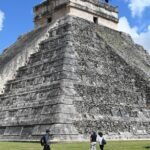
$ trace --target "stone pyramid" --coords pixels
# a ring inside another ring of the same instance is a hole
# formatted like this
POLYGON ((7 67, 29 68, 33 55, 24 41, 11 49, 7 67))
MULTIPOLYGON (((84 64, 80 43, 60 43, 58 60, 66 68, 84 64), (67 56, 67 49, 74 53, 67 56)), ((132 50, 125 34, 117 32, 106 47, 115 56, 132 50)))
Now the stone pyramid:
POLYGON ((38 140, 44 134, 46 129, 50 129, 51 139, 55 141, 74 140, 85 140, 89 138, 89 132, 93 131, 102 131, 109 138, 150 138, 150 85, 149 81, 150 73, 150 58, 147 52, 140 46, 134 43, 129 35, 89 21, 75 16, 68 15, 61 18, 56 21, 42 27, 38 28, 23 36, 21 36, 15 44, 4 51, 0 58, 0 84, 4 84, 2 79, 8 80, 5 84, 4 92, 0 96, 0 140, 21 140, 25 141, 32 140, 38 140), (18 71, 11 76, 11 81, 8 75, 14 73, 14 67, 18 71))

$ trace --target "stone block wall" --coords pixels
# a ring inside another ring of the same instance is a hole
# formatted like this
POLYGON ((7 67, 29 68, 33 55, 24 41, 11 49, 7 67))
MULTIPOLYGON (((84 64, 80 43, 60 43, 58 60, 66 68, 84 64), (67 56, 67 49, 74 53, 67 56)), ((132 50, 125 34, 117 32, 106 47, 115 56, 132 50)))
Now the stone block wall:
POLYGON ((4 93, 0 97, 0 117, 1 115, 0 123, 1 127, 0 128, 1 135, 0 136, 1 139, 16 140, 32 140, 38 140, 41 135, 45 133, 46 128, 50 128, 52 137, 55 140, 66 140, 76 139, 79 135, 76 129, 72 124, 72 119, 78 118, 78 114, 75 109, 73 105, 72 100, 65 98, 62 81, 65 77, 65 73, 63 71, 63 64, 67 45, 70 39, 69 32, 68 34, 69 27, 67 23, 59 26, 50 31, 49 39, 43 41, 40 45, 39 51, 33 54, 29 58, 29 60, 25 66, 19 68, 16 75, 15 79, 8 81, 6 85, 4 93))
MULTIPOLYGON (((4 94, 0 95, 0 138, 10 140, 38 140, 44 134, 46 129, 50 129, 51 139, 55 141, 74 140, 88 139, 90 131, 103 131, 107 136, 107 138, 149 138, 150 132, 150 123, 149 94, 150 86, 148 78, 149 77, 147 65, 142 69, 138 66, 132 60, 128 61, 128 50, 122 56, 120 51, 113 44, 109 29, 118 38, 123 39, 122 34, 118 32, 95 24, 76 17, 67 16, 59 20, 57 25, 49 30, 49 37, 40 43, 38 52, 31 55, 26 65, 19 68, 14 79, 7 82, 5 89, 4 94)), ((132 56, 134 60, 138 59, 138 62, 141 66, 149 62, 145 52, 140 47, 140 55, 139 52, 139 47, 130 41, 124 41, 126 45, 130 45, 137 54, 132 56)), ((122 46, 119 42, 121 50, 129 47, 122 46)))
POLYGON ((39 47, 39 43, 43 40, 47 38, 47 35, 48 27, 44 27, 35 30, 19 37, 15 43, 9 47, 5 49, 3 53, 0 56, 0 93, 3 93, 4 89, 4 85, 5 85, 7 81, 15 78, 16 72, 19 68, 20 67, 26 65, 27 62, 30 55, 38 51, 39 47))
MULTIPOLYGON (((115 137, 122 138, 126 138, 149 137, 149 131, 150 133, 149 124, 150 126, 149 119, 150 115, 149 104, 149 92, 150 88, 148 79, 148 75, 145 69, 141 70, 137 65, 135 69, 131 64, 134 62, 130 63, 127 60, 128 55, 124 60, 119 54, 107 41, 100 32, 97 27, 87 22, 83 22, 78 19, 72 24, 72 33, 73 37, 72 44, 72 49, 69 50, 68 55, 73 62, 76 60, 76 64, 67 67, 72 69, 72 73, 65 73, 70 74, 74 73, 75 79, 73 89, 75 91, 73 95, 77 100, 74 101, 77 110, 82 116, 82 120, 76 121, 74 122, 80 133, 87 134, 93 130, 97 131, 100 130, 107 134, 108 136, 114 133, 115 137)), ((135 52, 135 47, 134 43, 128 41, 128 44, 132 45, 132 49, 129 50, 135 52)), ((133 59, 138 59, 139 57, 145 61, 138 53, 135 57, 133 52, 133 59)), ((145 63, 149 64, 148 55, 147 56, 147 62, 145 63)), ((113 31, 115 36, 118 32, 113 31)), ((122 48, 120 44, 120 49, 122 48)))

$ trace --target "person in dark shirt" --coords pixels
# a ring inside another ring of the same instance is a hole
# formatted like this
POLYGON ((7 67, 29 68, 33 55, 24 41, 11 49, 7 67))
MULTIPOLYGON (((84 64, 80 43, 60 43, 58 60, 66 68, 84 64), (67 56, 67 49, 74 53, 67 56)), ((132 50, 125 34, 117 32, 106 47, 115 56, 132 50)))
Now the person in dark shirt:
POLYGON ((46 131, 46 133, 43 137, 42 135, 41 141, 41 145, 44 146, 43 150, 51 150, 50 145, 49 136, 50 138, 49 132, 50 132, 48 128, 46 131))
POLYGON ((95 132, 92 132, 92 133, 90 137, 91 150, 96 150, 96 144, 97 136, 95 132))

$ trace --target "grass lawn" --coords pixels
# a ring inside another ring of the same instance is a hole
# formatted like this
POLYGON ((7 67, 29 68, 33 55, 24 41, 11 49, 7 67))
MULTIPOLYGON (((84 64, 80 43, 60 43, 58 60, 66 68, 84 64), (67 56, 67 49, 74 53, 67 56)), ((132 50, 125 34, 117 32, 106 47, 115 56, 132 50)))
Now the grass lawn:
MULTIPOLYGON (((146 146, 150 146, 150 141, 107 141, 107 143, 105 147, 105 150, 150 150, 150 149, 145 148, 146 146)), ((40 143, 26 143, 8 142, 0 142, 0 150, 42 150, 42 145, 41 147, 40 143)), ((52 144, 51 146, 52 150, 90 150, 89 145, 89 143, 83 142, 79 143, 66 143, 52 144)), ((97 150, 99 150, 98 144, 97 146, 97 150)))

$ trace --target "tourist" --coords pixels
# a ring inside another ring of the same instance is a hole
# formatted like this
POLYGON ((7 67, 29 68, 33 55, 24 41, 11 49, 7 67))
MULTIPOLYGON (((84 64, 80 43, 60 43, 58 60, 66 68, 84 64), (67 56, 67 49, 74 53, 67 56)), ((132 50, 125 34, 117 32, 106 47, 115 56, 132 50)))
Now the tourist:
POLYGON ((100 148, 100 150, 104 150, 104 146, 106 143, 106 141, 103 136, 103 133, 99 132, 98 135, 98 140, 100 148))
POLYGON ((92 133, 90 137, 90 145, 91 143, 90 147, 91 145, 91 150, 96 150, 96 142, 97 136, 95 132, 92 132, 92 133))
POLYGON ((50 138, 49 132, 50 132, 48 128, 46 131, 46 133, 41 139, 41 145, 44 146, 43 150, 50 150, 51 148, 50 147, 49 136, 50 138))

